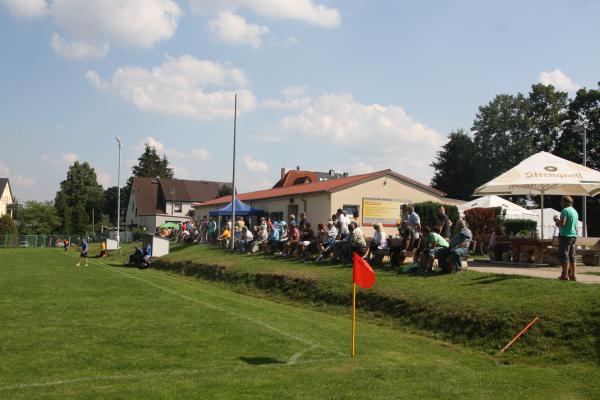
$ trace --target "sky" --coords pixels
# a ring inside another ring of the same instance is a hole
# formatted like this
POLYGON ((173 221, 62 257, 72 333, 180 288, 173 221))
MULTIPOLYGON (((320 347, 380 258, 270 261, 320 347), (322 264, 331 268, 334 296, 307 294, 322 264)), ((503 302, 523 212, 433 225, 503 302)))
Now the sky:
POLYGON ((430 164, 452 130, 470 128, 477 109, 501 93, 526 93, 533 83, 552 84, 572 95, 580 87, 594 88, 600 80, 600 0, 522 1, 277 0, 0 0, 0 177, 8 177, 18 200, 52 200, 69 166, 76 160, 90 162, 104 187, 117 185, 117 135, 123 142, 121 184, 127 180, 146 142, 168 157, 177 178, 205 180, 232 181, 234 93, 238 93, 237 144, 237 183, 239 192, 269 188, 279 179, 281 167, 357 174, 388 168, 428 184, 433 174, 430 164))

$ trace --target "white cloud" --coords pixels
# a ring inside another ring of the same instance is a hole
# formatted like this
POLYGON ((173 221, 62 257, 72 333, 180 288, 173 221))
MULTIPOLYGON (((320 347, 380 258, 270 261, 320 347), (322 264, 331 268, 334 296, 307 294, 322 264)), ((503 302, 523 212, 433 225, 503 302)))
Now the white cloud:
POLYGON ((98 88, 111 90, 133 103, 141 110, 170 115, 189 117, 202 120, 209 120, 232 117, 234 93, 238 92, 238 111, 247 111, 255 108, 256 100, 251 90, 244 88, 248 82, 243 70, 220 63, 195 58, 189 54, 178 57, 167 56, 164 63, 150 70, 138 67, 122 67, 114 72, 110 81, 102 80, 95 71, 89 71, 85 74, 91 84, 98 88))
POLYGON ((5 165, 0 162, 0 177, 5 178, 9 178, 14 186, 25 187, 30 187, 35 185, 36 181, 34 178, 24 176, 20 174, 12 175, 10 169, 5 165))
POLYGON ((223 11, 233 12, 240 8, 248 9, 261 16, 279 19, 289 19, 302 21, 323 27, 330 28, 338 27, 341 23, 341 15, 337 9, 328 7, 322 4, 317 4, 312 0, 222 0, 217 2, 213 0, 189 0, 194 11, 205 14, 223 11))
POLYGON ((70 33, 72 37, 92 43, 110 43, 125 47, 129 46, 149 48, 159 41, 171 38, 176 31, 181 11, 177 3, 171 0, 96 0, 92 1, 80 0, 53 0, 51 12, 58 24, 70 33))
POLYGON ((190 179, 191 177, 190 173, 188 169, 180 165, 171 165, 172 170, 173 168, 174 173, 174 177, 180 179, 190 179))
POLYGON ((283 100, 275 99, 269 99, 261 102, 261 106, 269 108, 280 109, 286 109, 288 110, 304 108, 310 104, 311 98, 306 95, 307 90, 306 86, 296 85, 298 86, 289 86, 284 88, 281 92, 283 96, 283 100))
POLYGON ((546 71, 542 71, 539 76, 539 80, 541 84, 548 85, 552 85, 558 90, 570 92, 574 92, 581 88, 581 86, 575 82, 569 77, 565 74, 559 69, 554 70, 549 72, 546 71))
MULTIPOLYGON (((194 160, 207 161, 213 158, 208 150, 204 148, 197 148, 187 152, 181 151, 174 147, 168 147, 162 142, 153 137, 149 136, 132 146, 132 149, 137 153, 141 153, 144 151, 145 143, 156 149, 157 153, 161 156, 166 155, 169 160, 187 160, 185 159, 194 160)), ((137 161, 135 161, 133 165, 137 165, 137 161)))
POLYGON ((37 181, 33 178, 24 176, 18 173, 15 177, 15 185, 21 187, 31 187, 35 185, 37 181))
POLYGON ((45 0, 0 0, 0 2, 6 6, 14 16, 30 18, 39 17, 45 15, 48 11, 48 6, 45 0))
POLYGON ((255 160, 249 156, 245 156, 244 159, 244 163, 247 169, 252 172, 259 173, 263 173, 267 172, 269 168, 267 164, 264 161, 260 160, 255 160))
POLYGON ((10 169, 5 165, 0 162, 0 177, 9 177, 10 175, 10 169))
POLYGON ((73 164, 73 163, 79 159, 78 155, 73 153, 66 153, 68 154, 64 154, 61 158, 61 162, 66 164, 69 165, 73 164))
POLYGON ((249 23, 243 17, 227 12, 220 12, 215 19, 208 22, 207 26, 213 36, 226 43, 233 43, 248 44, 255 48, 262 47, 262 37, 269 32, 269 28, 261 25, 249 23))
POLYGON ((55 52, 64 58, 80 60, 90 58, 104 58, 111 47, 106 43, 101 45, 94 45, 78 40, 69 42, 64 39, 58 34, 54 33, 52 37, 51 44, 55 52))
POLYGON ((348 94, 331 94, 325 93, 315 100, 298 114, 282 118, 279 125, 282 132, 302 137, 305 142, 315 139, 322 143, 330 142, 347 149, 348 154, 360 154, 343 169, 353 173, 391 168, 416 179, 429 180, 432 171, 429 164, 444 141, 444 137, 439 132, 411 119, 402 107, 395 105, 361 104, 348 94))
POLYGON ((207 149, 203 148, 200 148, 192 150, 192 158, 203 161, 207 161, 212 159, 212 156, 207 149))
POLYGON ((286 140, 286 137, 280 134, 278 135, 276 134, 265 133, 261 134, 253 135, 253 137, 260 141, 264 143, 268 143, 273 144, 280 143, 286 140))
POLYGON ((96 174, 97 178, 97 182, 101 185, 106 189, 110 186, 111 179, 111 175, 103 171, 97 169, 96 174))

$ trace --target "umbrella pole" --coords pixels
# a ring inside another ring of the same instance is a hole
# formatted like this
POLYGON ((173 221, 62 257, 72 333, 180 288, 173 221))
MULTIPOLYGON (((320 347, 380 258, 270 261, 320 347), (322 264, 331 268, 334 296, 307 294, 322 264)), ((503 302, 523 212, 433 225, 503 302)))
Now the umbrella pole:
POLYGON ((541 218, 540 237, 542 239, 544 239, 544 190, 542 190, 541 193, 541 218))

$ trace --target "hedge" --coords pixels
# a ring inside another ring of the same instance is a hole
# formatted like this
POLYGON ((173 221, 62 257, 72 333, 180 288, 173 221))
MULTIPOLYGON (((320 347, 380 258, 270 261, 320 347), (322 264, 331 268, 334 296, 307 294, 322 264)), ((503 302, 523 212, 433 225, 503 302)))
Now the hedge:
POLYGON ((508 219, 504 221, 503 225, 506 233, 510 235, 515 235, 523 231, 528 231, 528 232, 532 231, 537 232, 537 221, 526 219, 508 219))
POLYGON ((454 205, 446 204, 442 204, 435 202, 429 201, 427 202, 415 203, 414 206, 415 212, 419 215, 421 222, 421 227, 429 226, 433 227, 439 225, 441 221, 440 220, 438 214, 438 210, 440 206, 444 207, 449 218, 454 224, 459 218, 459 214, 458 207, 454 205))

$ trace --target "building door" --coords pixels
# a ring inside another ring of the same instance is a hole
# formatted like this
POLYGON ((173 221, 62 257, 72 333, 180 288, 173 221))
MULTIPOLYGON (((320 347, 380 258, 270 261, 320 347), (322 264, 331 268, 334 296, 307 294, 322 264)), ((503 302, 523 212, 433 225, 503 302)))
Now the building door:
POLYGON ((299 206, 296 204, 292 205, 288 205, 288 212, 287 216, 289 221, 289 216, 293 214, 297 221, 298 216, 299 206))

